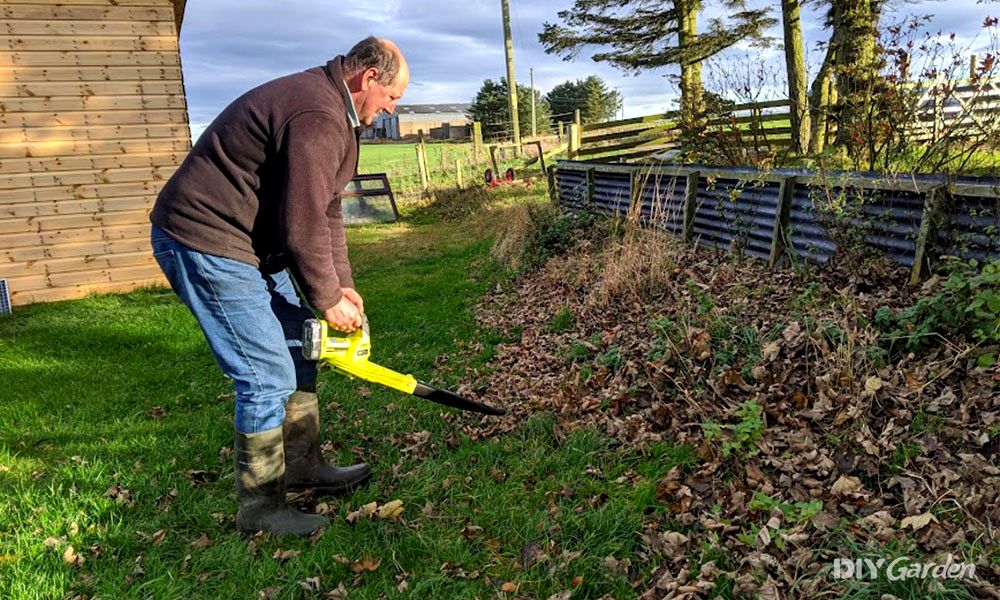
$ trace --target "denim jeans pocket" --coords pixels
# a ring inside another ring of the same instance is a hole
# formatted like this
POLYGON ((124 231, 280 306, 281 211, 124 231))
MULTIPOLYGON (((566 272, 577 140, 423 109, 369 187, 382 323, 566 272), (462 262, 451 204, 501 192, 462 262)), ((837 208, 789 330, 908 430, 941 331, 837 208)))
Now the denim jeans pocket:
POLYGON ((172 259, 174 254, 174 250, 170 248, 165 249, 161 249, 160 251, 154 251, 153 256, 158 262, 164 259, 172 259))

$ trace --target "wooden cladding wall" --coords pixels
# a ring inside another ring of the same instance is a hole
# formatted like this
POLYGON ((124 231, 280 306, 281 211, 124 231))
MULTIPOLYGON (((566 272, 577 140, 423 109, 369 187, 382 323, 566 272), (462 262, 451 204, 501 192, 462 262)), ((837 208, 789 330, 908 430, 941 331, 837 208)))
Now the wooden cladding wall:
POLYGON ((163 281, 149 249, 148 213, 156 194, 190 149, 190 133, 180 65, 175 0, 5 0, 0 8, 0 278, 8 279, 13 305, 79 297, 95 291, 121 291, 163 281))

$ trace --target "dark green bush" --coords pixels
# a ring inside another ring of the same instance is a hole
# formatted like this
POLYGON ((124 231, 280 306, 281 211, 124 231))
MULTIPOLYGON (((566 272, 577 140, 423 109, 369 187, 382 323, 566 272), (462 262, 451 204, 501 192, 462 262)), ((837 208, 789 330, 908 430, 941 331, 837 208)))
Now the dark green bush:
POLYGON ((986 345, 1000 343, 1000 261, 994 261, 981 266, 974 260, 967 262, 953 259, 946 262, 942 268, 944 279, 938 292, 921 299, 914 305, 899 311, 883 306, 874 313, 874 323, 882 332, 883 345, 892 357, 904 352, 923 352, 935 346, 942 336, 961 336, 986 345))

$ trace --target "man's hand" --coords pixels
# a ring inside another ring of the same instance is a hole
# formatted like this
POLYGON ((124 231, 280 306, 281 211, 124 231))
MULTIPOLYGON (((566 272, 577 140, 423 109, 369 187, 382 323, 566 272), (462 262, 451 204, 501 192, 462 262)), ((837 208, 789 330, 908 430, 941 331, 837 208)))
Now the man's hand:
POLYGON ((343 296, 353 303, 364 318, 364 304, 362 298, 354 288, 342 288, 342 292, 343 296))
POLYGON ((324 311, 324 318, 333 329, 346 333, 350 333, 361 327, 363 323, 363 318, 362 313, 358 308, 355 303, 351 301, 345 292, 338 303, 332 307, 324 311))

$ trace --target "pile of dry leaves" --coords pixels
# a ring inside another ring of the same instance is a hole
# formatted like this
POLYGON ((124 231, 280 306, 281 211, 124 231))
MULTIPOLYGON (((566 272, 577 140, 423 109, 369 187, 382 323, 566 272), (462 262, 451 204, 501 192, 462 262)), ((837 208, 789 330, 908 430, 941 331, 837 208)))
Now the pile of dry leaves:
POLYGON ((976 366, 983 347, 961 337, 940 340, 925 354, 888 357, 871 317, 879 307, 903 308, 934 291, 937 280, 913 289, 900 269, 876 262, 850 268, 833 265, 805 273, 768 268, 762 262, 680 244, 657 234, 632 231, 603 244, 586 241, 484 299, 477 312, 483 326, 507 335, 490 364, 460 391, 511 411, 503 420, 467 421, 466 432, 477 437, 503 434, 534 412, 556 413, 563 429, 595 426, 637 453, 656 441, 694 446, 701 463, 692 469, 673 469, 658 482, 658 498, 668 507, 669 522, 649 522, 633 562, 654 561, 658 566, 647 580, 634 582, 642 598, 702 598, 725 582, 734 597, 783 598, 819 594, 838 598, 846 587, 829 574, 834 557, 886 556, 886 547, 925 560, 943 560, 946 555, 977 562, 976 579, 962 582, 976 596, 1000 598, 997 560, 1000 508, 1000 368, 976 366), (716 547, 725 559, 704 562, 716 547))

